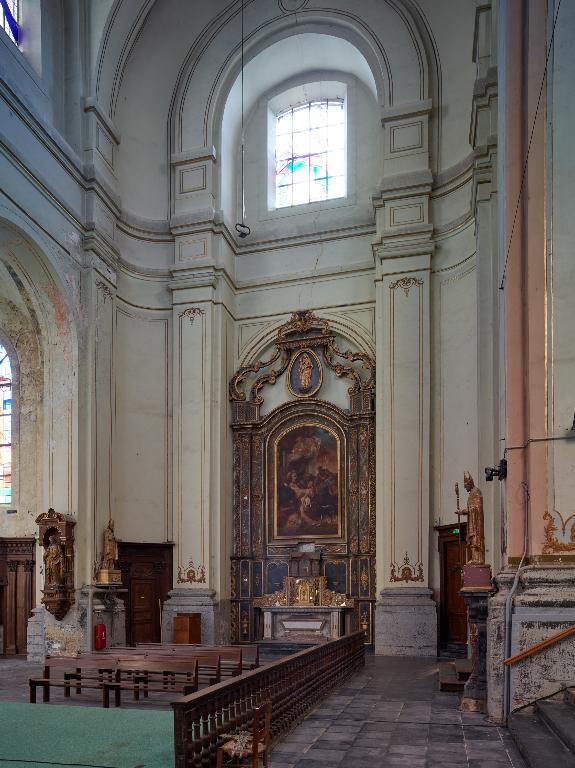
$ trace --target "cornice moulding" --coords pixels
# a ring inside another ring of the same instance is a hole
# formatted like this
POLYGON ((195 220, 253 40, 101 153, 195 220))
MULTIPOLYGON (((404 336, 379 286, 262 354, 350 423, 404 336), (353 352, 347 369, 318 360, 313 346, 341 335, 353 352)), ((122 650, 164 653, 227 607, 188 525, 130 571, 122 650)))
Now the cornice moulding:
POLYGON ((433 176, 431 170, 425 170, 411 173, 399 174, 383 178, 380 185, 380 191, 372 197, 374 205, 386 199, 390 199, 394 197, 405 196, 408 191, 410 195, 417 194, 424 194, 430 192, 433 184, 433 176))
POLYGON ((195 162, 205 160, 213 161, 214 163, 217 159, 216 154, 216 150, 214 146, 204 146, 195 148, 172 154, 171 157, 171 163, 175 165, 190 162, 195 162))
POLYGON ((100 105, 94 97, 90 96, 85 98, 83 102, 83 108, 86 113, 93 112, 101 123, 105 126, 106 129, 117 144, 119 145, 121 141, 121 134, 113 122, 105 113, 100 105))
POLYGON ((427 99, 420 101, 401 104, 391 107, 387 107, 382 110, 381 117, 382 124, 389 120, 393 120, 420 115, 429 114, 433 107, 432 99, 427 99))

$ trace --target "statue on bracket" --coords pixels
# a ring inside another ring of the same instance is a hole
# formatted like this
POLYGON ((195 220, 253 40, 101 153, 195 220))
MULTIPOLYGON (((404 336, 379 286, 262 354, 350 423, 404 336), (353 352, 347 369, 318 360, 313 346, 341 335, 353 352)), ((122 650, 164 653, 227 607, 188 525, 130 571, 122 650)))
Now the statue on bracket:
POLYGON ((43 557, 44 563, 44 573, 45 585, 59 585, 64 583, 65 565, 65 558, 63 548, 56 534, 50 534, 43 557))
POLYGON ((464 471, 464 486, 469 495, 466 509, 460 509, 459 500, 459 488, 458 483, 454 484, 457 502, 456 513, 459 519, 462 515, 467 517, 467 546, 469 558, 463 568, 463 588, 478 588, 491 586, 491 567, 485 564, 485 545, 483 499, 481 490, 475 486, 474 480, 469 471, 464 471))
POLYGON ((114 521, 110 519, 104 531, 103 538, 103 554, 101 560, 101 565, 96 574, 96 582, 99 584, 119 584, 122 582, 121 571, 117 568, 118 554, 118 546, 116 537, 114 531, 114 521))

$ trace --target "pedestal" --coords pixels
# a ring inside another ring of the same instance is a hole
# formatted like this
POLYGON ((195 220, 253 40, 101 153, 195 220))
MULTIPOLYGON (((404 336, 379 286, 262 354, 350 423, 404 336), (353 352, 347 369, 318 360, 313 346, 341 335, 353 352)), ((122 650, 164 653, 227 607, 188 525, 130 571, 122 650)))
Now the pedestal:
POLYGON ((213 644, 221 641, 220 633, 216 631, 215 615, 217 610, 217 603, 215 599, 215 591, 207 588, 177 588, 169 591, 169 599, 163 604, 163 618, 162 623, 163 641, 167 643, 173 642, 173 619, 176 614, 201 614, 201 643, 206 644, 213 644))
POLYGON ((469 613, 468 617, 472 668, 471 674, 465 685, 460 707, 462 711, 477 712, 487 712, 487 627, 488 601, 493 592, 492 588, 470 587, 464 587, 460 592, 468 607, 469 613))
POLYGON ((420 587, 406 587, 381 590, 375 616, 375 654, 402 656, 418 656, 435 657, 437 653, 437 609, 432 597, 432 589, 420 587))

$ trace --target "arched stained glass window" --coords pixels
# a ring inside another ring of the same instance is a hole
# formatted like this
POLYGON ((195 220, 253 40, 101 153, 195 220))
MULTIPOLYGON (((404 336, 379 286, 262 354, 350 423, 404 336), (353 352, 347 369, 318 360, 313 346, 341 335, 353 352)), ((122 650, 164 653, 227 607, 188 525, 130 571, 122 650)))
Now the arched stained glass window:
POLYGON ((20 42, 21 31, 20 24, 20 0, 0 0, 0 26, 13 42, 18 45, 20 42))
POLYGON ((275 154, 276 208, 281 208, 341 197, 346 195, 346 134, 344 100, 338 99, 326 99, 306 103, 281 112, 276 118, 275 154))
POLYGON ((12 438, 12 373, 10 361, 8 354, 4 347, 0 344, 0 504, 12 504, 12 474, 11 470, 12 438))

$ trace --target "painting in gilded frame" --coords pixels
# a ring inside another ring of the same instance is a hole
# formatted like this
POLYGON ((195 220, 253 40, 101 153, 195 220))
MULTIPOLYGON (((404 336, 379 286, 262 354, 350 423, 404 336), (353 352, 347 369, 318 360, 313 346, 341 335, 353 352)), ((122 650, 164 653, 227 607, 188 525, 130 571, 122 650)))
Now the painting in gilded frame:
POLYGON ((324 425, 313 423, 304 423, 290 428, 279 435, 273 445, 273 539, 316 539, 340 537, 342 533, 341 448, 339 435, 324 425))

